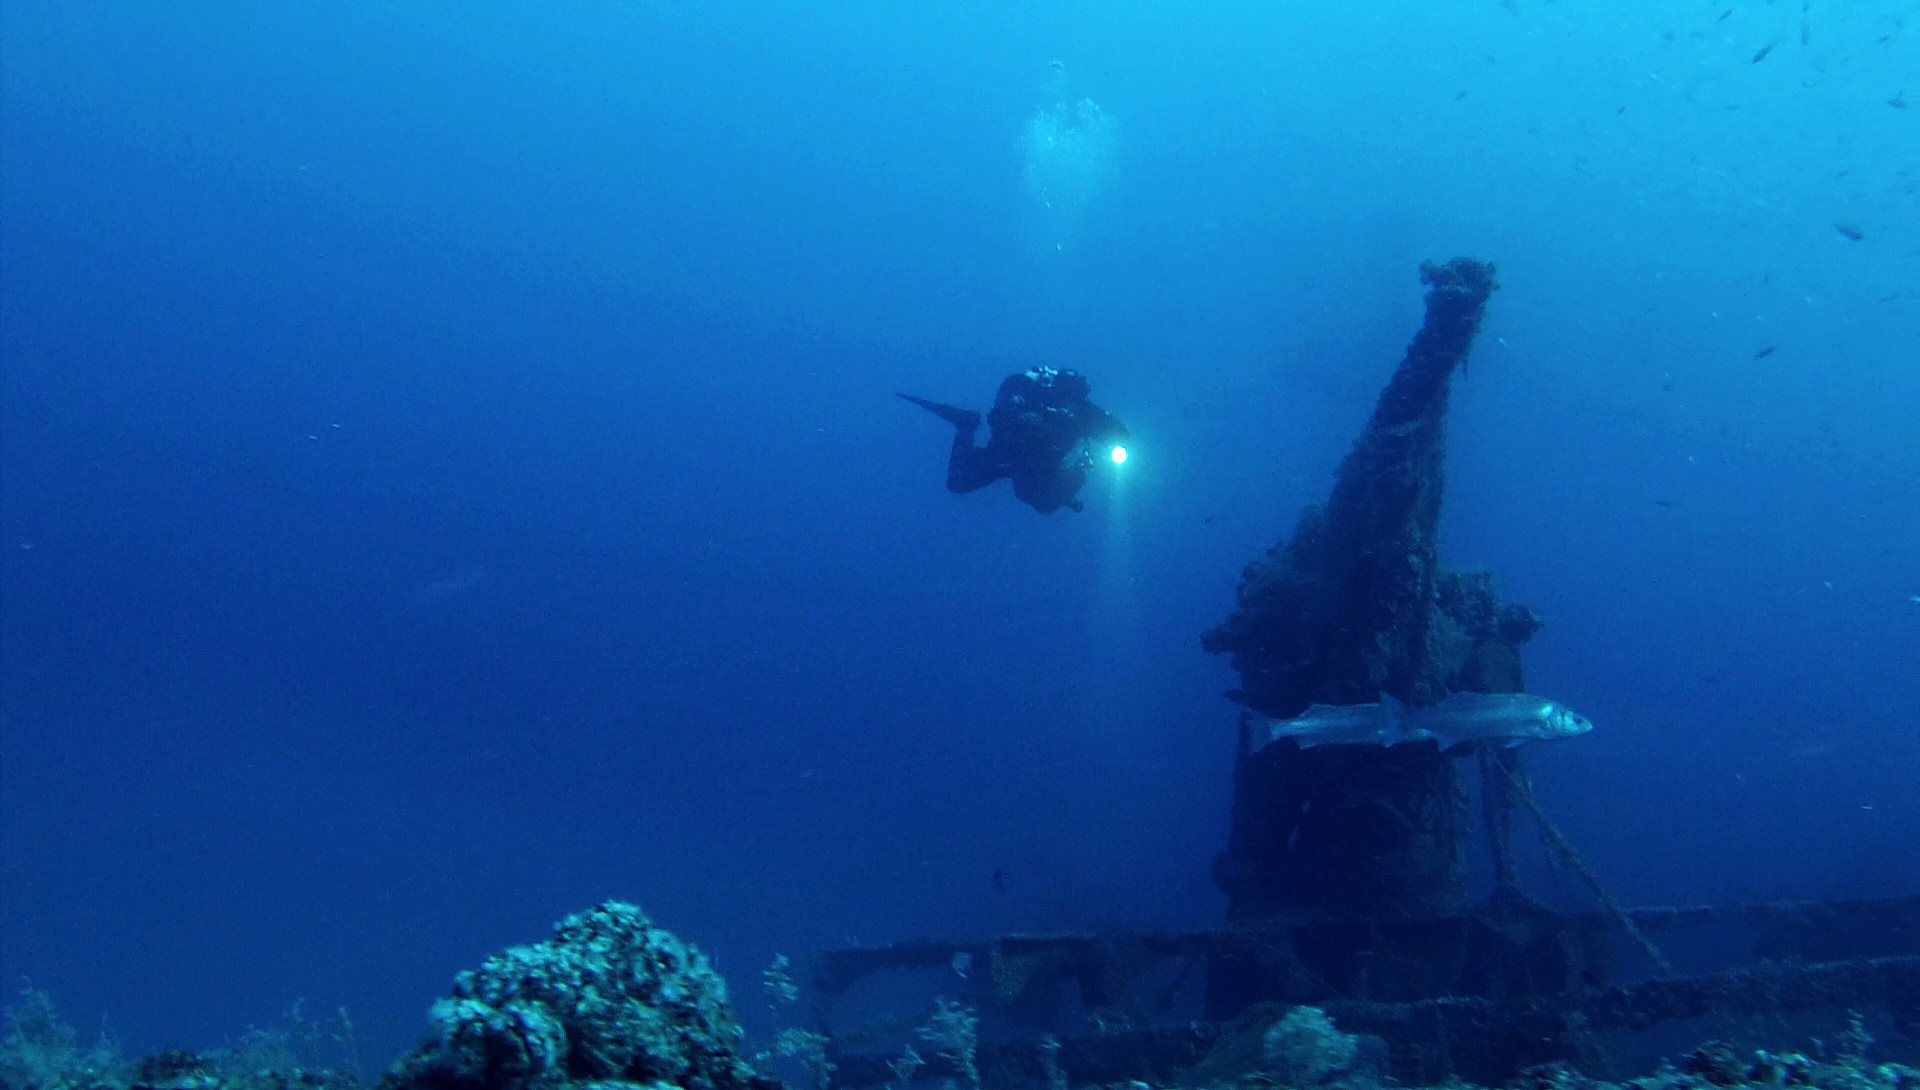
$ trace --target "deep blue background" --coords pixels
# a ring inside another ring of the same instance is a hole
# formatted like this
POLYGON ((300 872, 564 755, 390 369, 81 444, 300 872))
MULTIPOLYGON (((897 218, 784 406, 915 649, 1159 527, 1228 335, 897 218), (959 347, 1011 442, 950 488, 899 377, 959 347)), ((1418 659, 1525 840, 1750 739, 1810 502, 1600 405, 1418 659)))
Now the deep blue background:
POLYGON ((1224 835, 1233 678, 1197 641, 1227 611, 1238 572, 1318 497, 1419 317, 1417 262, 1466 252, 1497 261, 1504 284, 1457 398, 1446 560, 1488 567, 1550 622, 1528 654, 1533 686, 1592 715, 1593 737, 1536 755, 1543 798, 1621 896, 1643 902, 1910 891, 1919 880, 1920 446, 1920 114, 1887 105, 1920 64, 1913 16, 1818 11, 1802 46, 1796 5, 1556 4, 1475 5, 1092 5, 951 5, 1 4, 0 475, 0 979, 32 978, 87 1026, 105 1012, 133 1048, 212 1044, 300 998, 355 1012, 370 1059, 404 1048, 455 971, 601 897, 624 896, 712 950, 742 993, 775 950, 1017 927, 1206 925, 1219 918, 1206 870, 1224 835), (1094 483, 1085 515, 1039 518, 999 489, 958 499, 942 491, 943 429, 890 397, 895 388, 982 406, 1005 371, 1039 361, 1081 367, 1138 438, 1134 463, 1094 483), (1022 135, 1064 82, 1115 119, 1113 155, 1072 220, 1034 199, 1022 135))

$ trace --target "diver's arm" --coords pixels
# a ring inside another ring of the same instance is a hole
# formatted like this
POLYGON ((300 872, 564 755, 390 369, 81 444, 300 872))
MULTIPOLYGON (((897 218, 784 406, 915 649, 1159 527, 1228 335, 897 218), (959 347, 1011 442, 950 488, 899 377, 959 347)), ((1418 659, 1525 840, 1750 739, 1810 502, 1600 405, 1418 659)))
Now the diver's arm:
POLYGON ((1124 441, 1130 437, 1130 433, 1126 427, 1108 412, 1089 403, 1081 412, 1082 433, 1090 440, 1104 442, 1113 442, 1124 441))

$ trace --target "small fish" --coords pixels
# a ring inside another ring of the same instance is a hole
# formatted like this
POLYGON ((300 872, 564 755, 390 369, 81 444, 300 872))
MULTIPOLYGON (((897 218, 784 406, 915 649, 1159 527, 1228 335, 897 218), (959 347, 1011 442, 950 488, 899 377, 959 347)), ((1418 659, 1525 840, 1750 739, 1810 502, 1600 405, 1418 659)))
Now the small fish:
POLYGON ((1903 110, 1908 109, 1908 104, 1904 97, 1904 91, 1887 100, 1887 105, 1893 108, 1903 110))
POLYGON ((1755 352, 1752 359, 1757 361, 1771 356, 1777 349, 1777 345, 1768 345, 1755 352))
POLYGON ((1779 40, 1777 39, 1761 47, 1752 57, 1750 63, 1756 64, 1764 61, 1779 44, 1779 40))
POLYGON ((1865 231, 1854 223, 1842 221, 1834 224, 1835 230, 1846 239, 1857 242, 1865 238, 1865 231))
POLYGON ((1675 505, 1673 500, 1669 499, 1661 498, 1653 501, 1655 506, 1665 509, 1671 509, 1675 505))
POLYGON ((1281 739, 1290 739, 1304 749, 1323 745, 1391 746, 1435 742, 1444 753, 1483 743, 1509 748, 1531 741, 1576 737, 1592 730, 1591 722, 1557 702, 1523 693, 1501 694, 1456 693, 1429 707, 1411 707, 1383 692, 1378 703, 1349 705, 1313 705, 1291 719, 1258 721, 1249 735, 1249 753, 1256 753, 1281 739))
POLYGON ((1901 298, 1902 294, 1897 291, 1882 296, 1875 300, 1878 303, 1887 303, 1895 301, 1901 298))
POLYGON ((1716 20, 1716 24, 1724 22, 1734 14, 1734 8, 1728 8, 1722 12, 1716 20))
POLYGON ((1453 101, 1458 102, 1468 96, 1469 90, 1464 89, 1453 95, 1453 101))
POLYGON ((992 873, 992 884, 996 891, 1003 893, 1009 891, 1010 885, 1008 876, 1004 867, 997 867, 992 873))

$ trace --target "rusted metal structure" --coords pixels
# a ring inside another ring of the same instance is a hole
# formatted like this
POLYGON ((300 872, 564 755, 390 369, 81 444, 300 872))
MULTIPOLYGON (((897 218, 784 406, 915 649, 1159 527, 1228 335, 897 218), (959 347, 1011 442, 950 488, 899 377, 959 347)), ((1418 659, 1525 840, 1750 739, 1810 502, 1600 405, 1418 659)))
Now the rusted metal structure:
POLYGON ((830 952, 816 958, 812 982, 820 1028, 834 1044, 837 1082, 850 1087, 900 1081, 895 1058, 913 1020, 854 1020, 849 1001, 882 978, 927 975, 949 994, 959 985, 991 1024, 978 1064, 989 1086, 1043 1082, 1180 1084, 1288 1005, 1321 1006, 1343 1031, 1378 1038, 1382 1070, 1404 1080, 1502 1082, 1528 1067, 1556 1061, 1603 1069, 1611 1039, 1678 1020, 1875 1007, 1896 1031, 1920 1037, 1920 900, 1623 910, 1592 880, 1536 803, 1514 750, 1478 754, 1482 818, 1491 848, 1492 894, 1475 904, 1468 895, 1464 762, 1430 747, 1269 746, 1252 753, 1244 735, 1252 716, 1292 717, 1311 704, 1371 703, 1382 691, 1417 706, 1456 692, 1522 692, 1521 647, 1540 625, 1530 609, 1497 601, 1490 576, 1444 571, 1437 554, 1450 378, 1464 364, 1495 284, 1492 266, 1466 259, 1424 267, 1426 318, 1342 467, 1327 504, 1307 510, 1290 538, 1247 567, 1232 615, 1203 638, 1207 649, 1229 655, 1242 681, 1232 696, 1244 709, 1228 840, 1212 871, 1229 904, 1224 928, 1185 934, 1009 935, 978 943, 925 942, 830 952), (1512 833, 1524 810, 1537 820, 1551 850, 1587 880, 1605 912, 1572 914, 1539 907, 1519 891, 1512 833), (1653 938, 1689 934, 1736 956, 1675 970, 1653 938))

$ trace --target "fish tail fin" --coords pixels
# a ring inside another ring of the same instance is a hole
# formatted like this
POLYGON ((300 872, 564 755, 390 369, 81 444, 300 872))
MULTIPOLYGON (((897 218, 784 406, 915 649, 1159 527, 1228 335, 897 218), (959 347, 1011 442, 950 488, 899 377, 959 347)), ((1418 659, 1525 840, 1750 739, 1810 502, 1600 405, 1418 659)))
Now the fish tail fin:
POLYGON ((1288 725, 1283 721, 1254 716, 1246 721, 1243 728, 1243 753, 1250 757, 1261 752, 1274 745, 1284 738, 1293 738, 1299 742, 1299 736, 1288 729, 1288 725))
POLYGON ((1408 729, 1409 709, 1403 701, 1389 693, 1382 691, 1377 694, 1381 712, 1381 726, 1384 734, 1389 737, 1397 737, 1405 734, 1408 729))
POLYGON ((1242 753, 1249 756, 1259 752, 1274 741, 1270 721, 1242 709, 1239 722, 1239 729, 1242 753))

